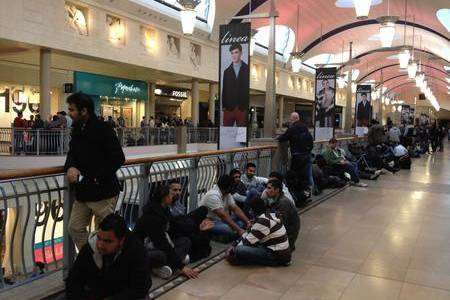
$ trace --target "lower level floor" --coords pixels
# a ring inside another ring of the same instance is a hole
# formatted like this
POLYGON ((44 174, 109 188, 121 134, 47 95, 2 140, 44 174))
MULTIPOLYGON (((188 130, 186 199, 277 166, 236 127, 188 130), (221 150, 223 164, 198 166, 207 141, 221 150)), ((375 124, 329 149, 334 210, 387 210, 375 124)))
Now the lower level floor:
POLYGON ((255 267, 234 267, 223 261, 201 273, 199 279, 188 281, 165 294, 161 299, 308 299, 356 300, 365 299, 394 299, 411 300, 450 299, 450 150, 446 152, 428 155, 414 161, 411 171, 403 170, 394 175, 390 174, 383 175, 376 181, 368 182, 369 188, 351 187, 302 215, 302 227, 291 266, 277 268, 255 267))

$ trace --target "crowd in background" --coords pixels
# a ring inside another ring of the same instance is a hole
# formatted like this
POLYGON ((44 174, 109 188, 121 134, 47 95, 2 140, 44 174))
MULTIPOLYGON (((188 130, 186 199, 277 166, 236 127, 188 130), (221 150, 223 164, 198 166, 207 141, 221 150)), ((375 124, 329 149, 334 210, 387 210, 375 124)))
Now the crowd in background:
POLYGON ((72 127, 72 120, 68 114, 64 111, 61 111, 52 116, 47 119, 42 119, 40 114, 34 115, 30 115, 28 120, 24 118, 22 112, 18 112, 16 117, 13 122, 12 127, 18 129, 31 129, 35 130, 42 129, 50 130, 61 129, 66 129, 72 127))

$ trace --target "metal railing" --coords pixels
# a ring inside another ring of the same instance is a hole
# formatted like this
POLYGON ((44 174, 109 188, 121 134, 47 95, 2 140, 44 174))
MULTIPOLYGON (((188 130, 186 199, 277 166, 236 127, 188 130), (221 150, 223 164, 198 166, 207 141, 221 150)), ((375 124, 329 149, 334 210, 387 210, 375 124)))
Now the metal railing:
MULTIPOLYGON (((51 167, 53 168, 2 172, 0 176, 0 260, 1 264, 0 275, 0 289, 12 283, 16 284, 56 270, 68 270, 75 258, 75 249, 68 233, 68 222, 73 201, 73 197, 64 176, 62 167, 51 167)), ((267 176, 271 170, 286 170, 289 160, 276 158, 277 145, 270 145, 222 151, 210 151, 198 153, 126 160, 125 164, 118 172, 118 176, 123 185, 123 190, 120 194, 116 209, 126 220, 130 228, 134 227, 135 222, 155 187, 175 178, 179 179, 183 187, 183 200, 188 210, 195 209, 200 198, 215 182, 220 175, 227 173, 233 168, 243 169, 247 162, 255 162, 259 176, 267 176)), ((326 142, 315 142, 314 153, 321 153, 326 142)), ((340 139, 341 144, 345 147, 353 138, 340 139)))

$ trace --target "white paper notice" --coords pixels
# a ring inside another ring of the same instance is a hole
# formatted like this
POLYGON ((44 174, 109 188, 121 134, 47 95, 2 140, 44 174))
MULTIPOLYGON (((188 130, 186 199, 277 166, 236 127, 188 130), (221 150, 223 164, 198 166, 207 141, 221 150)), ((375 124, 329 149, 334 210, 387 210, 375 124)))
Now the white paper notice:
POLYGON ((245 143, 247 142, 247 128, 245 127, 238 127, 237 129, 236 138, 236 142, 245 143))

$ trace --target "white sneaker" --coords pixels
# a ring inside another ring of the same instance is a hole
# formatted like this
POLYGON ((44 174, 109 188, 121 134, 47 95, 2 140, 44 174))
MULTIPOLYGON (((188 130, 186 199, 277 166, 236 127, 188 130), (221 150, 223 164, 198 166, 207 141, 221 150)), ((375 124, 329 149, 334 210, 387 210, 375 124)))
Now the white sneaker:
POLYGON ((156 276, 161 278, 164 279, 169 279, 172 275, 173 274, 172 269, 168 266, 163 266, 159 268, 156 268, 152 269, 152 271, 156 276))
POLYGON ((188 265, 190 262, 190 256, 187 254, 183 261, 183 263, 184 265, 188 265))
POLYGON ((362 182, 357 182, 359 183, 352 183, 353 186, 360 187, 368 187, 368 185, 367 184, 362 182))
POLYGON ((374 175, 378 176, 382 174, 383 174, 382 170, 376 170, 374 174, 374 175))

